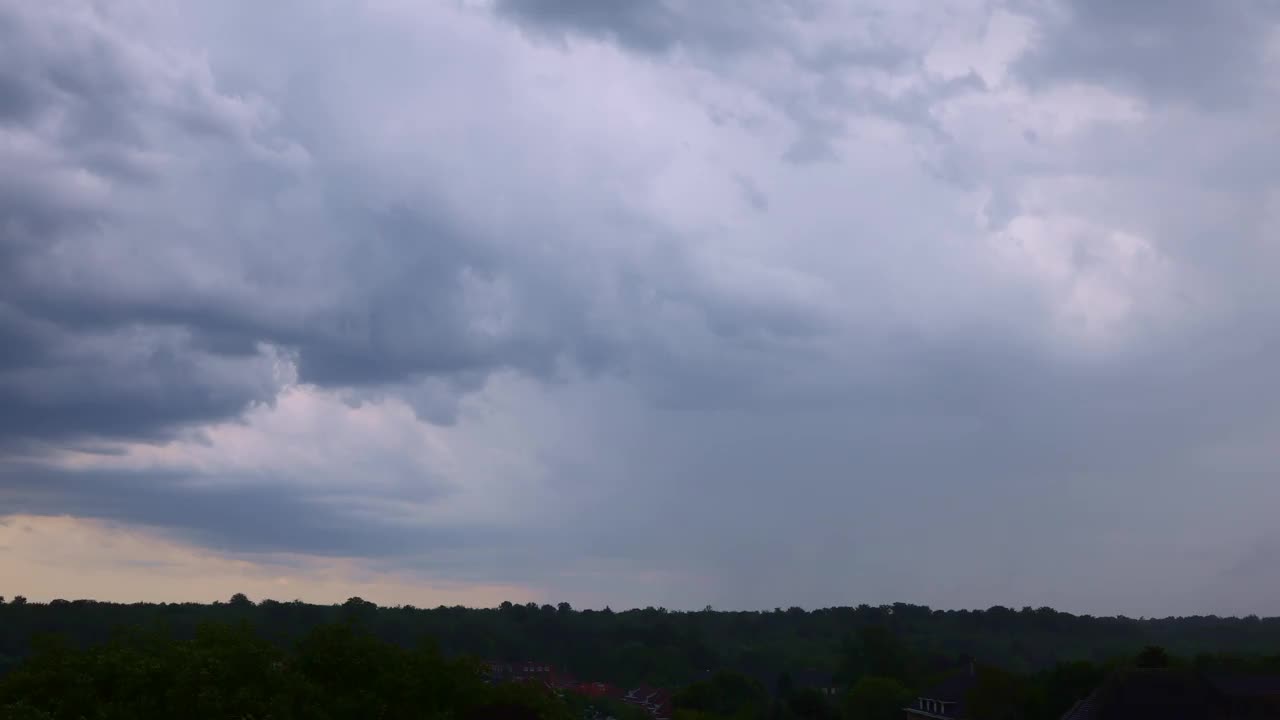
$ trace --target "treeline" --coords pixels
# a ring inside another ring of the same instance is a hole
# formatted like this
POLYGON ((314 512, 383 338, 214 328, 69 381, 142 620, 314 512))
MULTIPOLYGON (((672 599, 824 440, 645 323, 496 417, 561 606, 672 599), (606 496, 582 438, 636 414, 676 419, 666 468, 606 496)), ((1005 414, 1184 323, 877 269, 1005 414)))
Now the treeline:
POLYGON ((281 648, 246 625, 203 624, 187 639, 178 639, 160 631, 125 631, 103 644, 80 649, 55 636, 39 639, 29 656, 0 679, 0 718, 7 720, 138 720, 182 718, 201 719, 315 720, 445 718, 459 720, 582 720, 563 699, 528 685, 487 685, 477 663, 445 657, 427 641, 408 648, 379 640, 352 621, 315 626, 290 648, 281 648))
MULTIPOLYGON (((407 646, 375 638, 359 617, 350 614, 335 622, 318 625, 285 648, 246 624, 201 623, 187 639, 157 629, 118 629, 107 643, 78 647, 57 636, 40 636, 27 657, 0 678, 0 718, 7 720, 145 720, 149 718, 292 720, 402 719, 483 720, 650 720, 637 708, 614 699, 586 698, 535 684, 488 684, 480 660, 446 657, 431 640, 422 639, 407 646)), ((848 662, 857 678, 833 691, 797 685, 783 672, 772 689, 746 674, 722 670, 682 688, 673 698, 673 720, 899 720, 903 707, 935 680, 886 627, 872 625, 857 631, 848 662)), ((1115 667, 1083 661, 1025 674, 976 665, 969 671, 975 681, 966 699, 972 716, 995 720, 1054 720, 1099 684, 1115 667)), ((1150 647, 1117 665, 1168 667, 1180 665, 1280 670, 1277 659, 1228 660, 1203 654, 1192 660, 1174 658, 1160 648, 1150 647)))
POLYGON ((865 606, 806 611, 797 608, 764 612, 672 612, 653 608, 623 612, 572 609, 569 605, 504 604, 495 609, 380 607, 354 597, 342 605, 324 606, 297 602, 253 601, 238 595, 229 602, 209 604, 115 604, 86 601, 56 601, 47 604, 8 602, 0 605, 0 673, 30 652, 34 637, 55 632, 80 647, 107 642, 118 627, 158 628, 179 638, 192 638, 198 625, 209 622, 246 623, 277 647, 289 647, 317 626, 345 619, 357 620, 376 638, 401 645, 423 636, 433 637, 445 656, 471 656, 504 661, 539 660, 583 678, 631 686, 642 682, 662 687, 682 687, 720 669, 737 671, 770 686, 782 673, 827 672, 847 684, 856 680, 861 630, 880 627, 905 650, 911 678, 933 676, 974 659, 1022 675, 1047 670, 1065 662, 1086 661, 1098 664, 1132 656, 1146 646, 1162 646, 1175 655, 1191 658, 1200 653, 1271 655, 1280 652, 1280 619, 1197 617, 1169 619, 1108 618, 1072 615, 1046 608, 1015 610, 997 607, 982 611, 940 611, 915 605, 865 606))
POLYGON ((209 605, 117 605, 91 602, 9 603, 0 606, 0 627, 9 668, 0 678, 0 718, 47 720, 66 718, 424 718, 538 720, 644 719, 619 702, 552 693, 533 685, 486 685, 481 659, 538 660, 572 671, 581 679, 627 683, 626 674, 675 689, 673 720, 887 720, 901 718, 901 707, 950 674, 970 672, 975 679, 967 700, 975 716, 1005 720, 1055 719, 1117 668, 1129 666, 1280 672, 1274 621, 1194 618, 1158 621, 1080 618, 1049 611, 942 613, 906 606, 760 613, 575 611, 571 608, 505 605, 495 610, 382 608, 354 597, 339 607, 252 601, 238 595, 229 602, 209 605), (1060 656, 1037 667, 1018 667, 974 654, 964 642, 973 637, 1000 638, 1023 631, 1038 639, 1051 618, 1069 650, 1065 633, 1093 631, 1096 644, 1082 651, 1102 658, 1060 656), (1194 653, 1177 655, 1155 645, 1162 632, 1197 645, 1194 653), (1097 628, 1108 628, 1123 638, 1103 638, 1097 628))
POLYGON ((0 604, 0 663, 22 657, 36 634, 56 632, 79 644, 102 643, 116 627, 164 627, 180 636, 190 636, 198 624, 210 621, 250 623, 278 643, 292 643, 317 625, 357 616, 375 636, 395 643, 423 635, 434 637, 445 653, 514 661, 532 659, 552 663, 583 678, 678 687, 712 669, 735 669, 759 676, 799 670, 840 671, 851 639, 861 627, 885 627, 926 664, 942 669, 971 657, 1016 672, 1038 671, 1063 661, 1086 660, 1104 662, 1154 644, 1186 657, 1202 652, 1270 654, 1280 651, 1280 619, 1198 617, 1156 620, 1077 616, 1045 608, 1016 611, 998 607, 983 611, 937 611, 911 605, 760 612, 669 612, 658 608, 619 612, 505 603, 498 609, 379 607, 354 597, 342 606, 250 600, 239 595, 230 602, 209 604, 115 604, 86 601, 0 604))

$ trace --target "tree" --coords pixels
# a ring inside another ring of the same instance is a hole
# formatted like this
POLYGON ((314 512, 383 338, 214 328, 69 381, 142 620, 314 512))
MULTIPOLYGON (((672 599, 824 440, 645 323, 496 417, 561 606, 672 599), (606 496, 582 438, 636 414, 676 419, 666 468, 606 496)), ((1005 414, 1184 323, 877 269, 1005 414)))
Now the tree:
POLYGON ((871 676, 901 680, 906 680, 909 673, 907 651, 893 631, 883 624, 864 626, 858 630, 854 638, 846 640, 842 649, 841 665, 841 674, 846 682, 854 683, 863 676, 871 676))
POLYGON ((819 690, 812 688, 795 689, 784 697, 787 708, 794 716, 808 720, 835 720, 836 712, 829 701, 819 690))
POLYGON ((870 676, 865 676, 858 680, 844 697, 842 713, 845 720, 895 720, 902 715, 902 709, 911 701, 911 692, 905 685, 893 678, 870 676))
POLYGON ((230 598, 229 603, 232 607, 245 608, 254 606, 254 604, 244 593, 236 593, 230 598))
POLYGON ((1034 701, 1033 688, 1026 678, 1003 670, 987 667, 979 667, 976 681, 966 697, 969 712, 972 716, 989 720, 1015 720, 1026 716, 1034 701))
POLYGON ((1148 645, 1140 652, 1135 659, 1135 665, 1140 668, 1153 669, 1170 667, 1170 658, 1166 650, 1160 646, 1148 645))
POLYGON ((12 600, 10 604, 17 606, 27 605, 27 600, 24 596, 20 595, 15 595, 12 600))
POLYGON ((672 699, 675 708, 698 713, 737 718, 757 718, 763 715, 769 704, 769 695, 765 688, 757 681, 739 673, 718 672, 708 680, 694 683, 677 693, 672 699))
POLYGON ((129 632, 108 643, 81 648, 54 638, 37 642, 33 654, 15 669, 0 676, 0 718, 32 719, 119 718, 141 719, 181 717, 202 720, 230 718, 472 718, 491 718, 500 709, 498 717, 568 720, 566 706, 554 696, 531 686, 486 686, 472 662, 444 658, 430 642, 411 650, 379 639, 354 623, 317 625, 290 653, 258 636, 248 624, 203 624, 189 640, 160 633, 129 632))

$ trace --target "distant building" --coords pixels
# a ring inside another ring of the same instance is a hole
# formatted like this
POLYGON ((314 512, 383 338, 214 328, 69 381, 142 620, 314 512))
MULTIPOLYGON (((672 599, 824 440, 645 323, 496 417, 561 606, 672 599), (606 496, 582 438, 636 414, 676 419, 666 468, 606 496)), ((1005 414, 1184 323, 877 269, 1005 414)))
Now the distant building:
POLYGON ((608 683, 598 682, 582 682, 566 688, 581 695, 588 697, 602 697, 618 699, 622 699, 625 694, 622 690, 608 683))
POLYGON ((1280 719, 1280 676, 1251 674, 1208 674, 1189 669, 1163 668, 1159 669, 1130 669, 1116 673, 1062 716, 1064 720, 1268 720, 1280 719))
POLYGON ((1227 674, 1208 674, 1207 677, 1216 690, 1227 698, 1233 718, 1280 718, 1280 674, 1235 673, 1227 674))
POLYGON ((581 682, 568 673, 558 671, 550 664, 534 661, 515 662, 489 661, 484 664, 487 683, 530 683, 558 693, 569 692, 596 698, 613 698, 643 709, 655 720, 669 720, 672 716, 671 693, 667 690, 642 685, 625 692, 612 684, 601 682, 581 682))
POLYGON ((665 690, 642 685, 626 692, 622 699, 626 703, 640 707, 656 720, 669 720, 672 716, 672 702, 671 693, 665 690))
POLYGON ((816 670, 804 670, 790 674, 793 688, 804 690, 813 690, 827 697, 833 697, 839 694, 840 684, 835 681, 832 674, 816 670))
POLYGON ((971 664, 967 670, 956 673, 921 693, 910 706, 903 709, 907 720, 972 720, 966 713, 966 698, 977 681, 975 667, 971 664))
POLYGON ((510 662, 491 661, 486 664, 489 681, 497 683, 515 683, 530 682, 551 684, 556 676, 554 668, 548 664, 534 661, 510 662))
POLYGON ((460 716, 461 720, 540 720, 538 713, 534 710, 523 706, 506 704, 490 704, 472 708, 466 711, 460 716))

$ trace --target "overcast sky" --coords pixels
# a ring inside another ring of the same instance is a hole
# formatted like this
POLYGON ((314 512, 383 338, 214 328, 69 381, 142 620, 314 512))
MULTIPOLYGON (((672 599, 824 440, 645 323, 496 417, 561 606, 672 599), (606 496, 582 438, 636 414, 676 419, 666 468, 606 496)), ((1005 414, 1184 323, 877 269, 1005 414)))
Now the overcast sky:
POLYGON ((940 607, 1041 606, 1098 614, 1280 613, 1280 4, 1272 0, 238 0, 0 0, 0 594, 140 600, 262 598, 492 605, 504 599, 612 607, 761 608, 911 601, 940 607))

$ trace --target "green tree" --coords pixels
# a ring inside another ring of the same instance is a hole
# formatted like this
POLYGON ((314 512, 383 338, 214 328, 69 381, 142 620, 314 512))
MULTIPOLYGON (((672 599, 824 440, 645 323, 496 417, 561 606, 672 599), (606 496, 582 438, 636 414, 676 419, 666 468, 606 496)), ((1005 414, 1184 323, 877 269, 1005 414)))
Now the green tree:
POLYGON ((842 713, 845 720, 895 720, 902 716, 902 709, 908 705, 912 696, 910 690, 898 680, 888 677, 864 676, 856 682, 843 698, 842 713))
POLYGON ((1164 648, 1158 646, 1150 645, 1145 647, 1135 658, 1135 665, 1140 668, 1154 669, 1157 668, 1168 668, 1171 664, 1171 659, 1168 653, 1164 648))
POLYGON ((1029 679, 1011 672, 991 667, 980 667, 977 671, 977 678, 966 699, 969 712, 973 717, 989 720, 1018 720, 1029 716, 1033 708, 1039 704, 1035 688, 1029 679))
POLYGON ((763 717, 769 706, 769 694, 758 681, 739 673, 729 672, 718 672, 708 680, 691 684, 673 696, 673 706, 678 709, 729 718, 750 719, 763 717))
POLYGON ((864 676, 871 676, 906 681, 910 674, 909 669, 908 652, 899 638, 891 629, 881 623, 860 628, 852 638, 847 638, 842 646, 841 675, 846 682, 852 684, 864 676))

